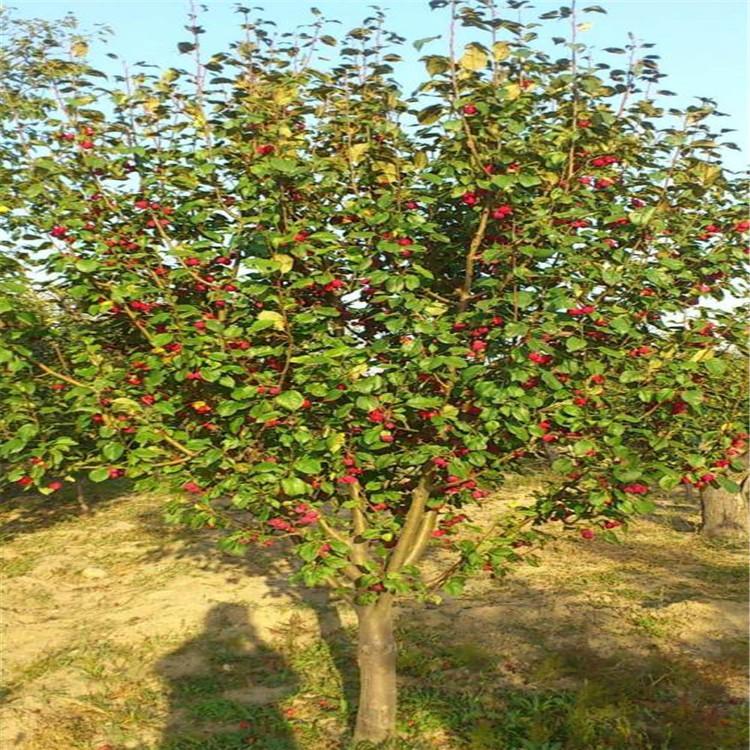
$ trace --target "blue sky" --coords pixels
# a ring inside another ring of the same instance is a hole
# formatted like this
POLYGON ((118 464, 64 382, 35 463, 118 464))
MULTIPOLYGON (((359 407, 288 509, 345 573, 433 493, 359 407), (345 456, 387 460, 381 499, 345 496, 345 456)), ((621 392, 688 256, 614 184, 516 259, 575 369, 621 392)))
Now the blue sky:
MULTIPOLYGON (((726 164, 740 169, 748 159, 748 93, 750 85, 748 70, 748 4, 742 0, 585 0, 580 5, 599 4, 607 10, 607 15, 589 14, 586 19, 594 24, 580 39, 599 48, 625 45, 629 31, 641 40, 657 44, 650 52, 661 55, 661 70, 669 75, 661 85, 679 95, 663 100, 665 104, 683 106, 694 101, 693 96, 707 96, 718 100, 720 110, 731 115, 720 122, 722 127, 735 127, 734 139, 745 153, 726 152, 726 164)), ((111 26, 115 33, 108 47, 130 62, 145 60, 162 65, 184 66, 187 61, 176 52, 176 42, 189 39, 184 29, 188 0, 147 1, 97 0, 19 1, 10 4, 19 16, 55 19, 71 10, 86 28, 98 22, 111 26)), ((275 0, 265 3, 256 1, 243 3, 248 6, 265 5, 265 15, 285 29, 310 21, 309 5, 318 6, 327 17, 341 20, 343 25, 331 27, 334 35, 357 25, 373 3, 356 0, 275 0)), ((411 40, 446 32, 446 11, 430 11, 427 0, 400 0, 380 3, 390 19, 389 27, 411 40)), ((239 34, 234 2, 207 0, 208 12, 200 19, 207 32, 201 43, 207 51, 218 51, 239 34)), ((409 91, 422 79, 422 66, 417 61, 419 54, 409 45, 400 50, 407 60, 398 73, 409 91)), ((534 4, 539 13, 557 8, 565 2, 540 0, 534 4)), ((421 52, 440 52, 440 41, 430 44, 421 52)), ((545 46, 548 38, 561 30, 541 29, 545 46)), ((98 53, 93 59, 103 67, 112 63, 98 53)), ((602 53, 601 59, 614 63, 622 59, 602 53)))

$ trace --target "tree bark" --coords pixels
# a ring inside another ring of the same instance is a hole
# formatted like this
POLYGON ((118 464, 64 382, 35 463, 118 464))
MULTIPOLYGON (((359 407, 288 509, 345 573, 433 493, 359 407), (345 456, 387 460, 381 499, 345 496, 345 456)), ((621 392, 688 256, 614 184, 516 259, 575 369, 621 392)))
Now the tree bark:
MULTIPOLYGON (((740 485, 740 492, 732 493, 720 487, 707 486, 701 490, 701 504, 702 516, 701 533, 708 538, 741 539, 746 538, 750 529, 748 514, 750 502, 750 476, 735 476, 731 478, 740 485)), ((747 462, 747 455, 743 460, 747 462)))
POLYGON ((358 659, 360 678, 360 696, 354 735, 354 742, 382 743, 392 737, 395 731, 397 700, 396 675, 396 645, 393 632, 392 606, 389 595, 385 594, 374 604, 357 608, 359 623, 358 646, 358 659))

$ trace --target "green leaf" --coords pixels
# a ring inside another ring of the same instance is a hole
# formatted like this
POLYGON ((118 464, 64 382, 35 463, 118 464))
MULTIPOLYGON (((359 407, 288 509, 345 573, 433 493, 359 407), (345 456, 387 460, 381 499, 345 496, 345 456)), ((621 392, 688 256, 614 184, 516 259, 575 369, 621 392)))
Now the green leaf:
POLYGON ((75 265, 76 269, 84 273, 90 273, 95 271, 99 269, 100 267, 98 260, 92 259, 86 259, 78 261, 75 265))
POLYGON ((319 460, 309 457, 304 457, 295 461, 294 466, 295 470, 305 474, 319 474, 322 468, 319 460))
POLYGON ((309 487, 304 481, 296 477, 288 477, 281 480, 281 485, 284 492, 290 496, 298 496, 307 494, 309 487))
POLYGON ((125 449, 124 446, 118 443, 109 443, 105 445, 102 451, 103 455, 109 460, 114 461, 121 457, 123 454, 125 449))
POLYGON ((587 347, 587 343, 586 340, 578 337, 573 336, 566 339, 566 348, 569 352, 573 352, 581 350, 587 347))
POLYGON ((106 468, 97 468, 90 471, 87 477, 93 482, 99 483, 104 481, 109 478, 109 470, 106 468))
POLYGON ((288 391, 284 391, 275 398, 275 402, 281 406, 291 411, 295 411, 301 408, 305 400, 304 396, 296 390, 290 390, 288 391))

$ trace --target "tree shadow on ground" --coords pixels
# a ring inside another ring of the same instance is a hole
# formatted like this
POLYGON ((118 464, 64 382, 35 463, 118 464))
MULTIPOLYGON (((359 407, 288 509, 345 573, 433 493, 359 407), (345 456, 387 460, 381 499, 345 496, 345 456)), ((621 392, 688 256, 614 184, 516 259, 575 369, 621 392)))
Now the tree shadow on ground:
POLYGON ((26 492, 4 493, 1 499, 0 510, 0 538, 4 542, 8 542, 19 536, 43 530, 63 522, 91 513, 108 506, 119 498, 128 496, 132 491, 132 484, 126 480, 113 480, 99 484, 83 479, 73 484, 67 482, 62 490, 47 496, 26 492))
POLYGON ((280 703, 298 690, 298 680, 284 657, 261 640, 249 620, 246 607, 232 603, 221 603, 213 606, 206 615, 203 629, 199 634, 159 661, 156 670, 168 687, 169 715, 158 746, 159 750, 227 750, 251 746, 271 750, 297 750, 297 745, 280 703))
MULTIPOLYGON (((464 641, 442 630, 420 628, 417 634, 402 633, 401 674, 406 684, 401 694, 400 711, 415 728, 436 727, 440 730, 420 744, 416 731, 414 748, 455 747, 439 740, 447 734, 460 747, 487 750, 503 748, 582 750, 737 750, 747 746, 747 714, 740 697, 730 693, 722 682, 724 671, 744 668, 744 654, 731 643, 724 644, 731 661, 703 665, 681 655, 667 653, 657 648, 617 648, 606 651, 585 644, 585 640, 546 636, 540 631, 526 634, 519 649, 509 652, 486 643, 479 648, 476 640, 464 641)), ((503 632, 504 624, 487 620, 480 623, 486 632, 503 632)), ((573 630, 587 630, 585 616, 568 623, 573 630)))
MULTIPOLYGON (((339 722, 343 727, 346 740, 350 737, 354 726, 357 696, 359 687, 352 636, 341 618, 341 604, 328 588, 310 589, 291 581, 296 568, 295 561, 286 544, 279 539, 271 548, 255 547, 242 557, 221 552, 216 543, 221 534, 170 525, 166 523, 160 509, 154 508, 140 514, 139 521, 151 533, 161 533, 178 542, 176 548, 156 547, 145 558, 154 563, 164 559, 188 560, 200 570, 223 574, 228 584, 236 584, 248 577, 262 577, 271 598, 278 598, 293 610, 281 618, 274 630, 276 637, 293 641, 298 635, 318 642, 323 648, 318 657, 329 663, 338 692, 335 703, 339 722), (312 617, 303 622, 296 618, 295 611, 310 613, 312 617)), ((279 675, 286 675, 288 692, 294 693, 293 685, 299 682, 287 666, 279 675)), ((266 745, 259 738, 253 747, 285 750, 286 746, 277 742, 266 745)), ((297 646, 290 646, 285 658, 290 659, 297 646)), ((205 746, 182 745, 178 744, 174 748, 201 748, 205 746)), ((268 641, 256 635, 256 641, 260 644, 268 641)), ((235 747, 231 745, 215 745, 222 749, 235 747)), ((239 618, 239 610, 233 610, 233 615, 239 618)), ((164 750, 172 750, 172 745, 167 745, 164 750)), ((247 618, 246 606, 242 617, 247 618)), ((333 747, 344 747, 337 742, 333 747)), ((274 668, 270 660, 268 668, 274 668)), ((324 711, 330 714, 330 706, 324 711)))

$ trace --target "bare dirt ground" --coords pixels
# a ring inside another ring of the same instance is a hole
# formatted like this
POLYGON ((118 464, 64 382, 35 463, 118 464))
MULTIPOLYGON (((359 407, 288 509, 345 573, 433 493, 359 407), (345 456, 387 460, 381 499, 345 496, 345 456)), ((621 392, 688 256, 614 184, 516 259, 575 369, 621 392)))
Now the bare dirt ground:
MULTIPOLYGON (((242 560, 221 555, 206 536, 163 526, 158 497, 114 494, 95 498, 91 515, 81 515, 73 499, 17 497, 3 503, 3 704, 0 716, 1 750, 222 750, 251 747, 272 750, 345 748, 356 678, 352 668, 351 613, 322 593, 296 590, 288 584, 289 569, 268 554, 242 560)), ((566 535, 543 551, 540 566, 521 565, 507 580, 477 579, 462 596, 439 605, 405 605, 400 609, 401 747, 488 750, 597 750, 740 750, 746 746, 744 711, 747 674, 747 556, 745 546, 708 544, 695 533, 696 509, 675 498, 663 500, 656 514, 633 525, 620 546, 566 535)), ((520 482, 513 491, 522 496, 529 486, 520 482)))

